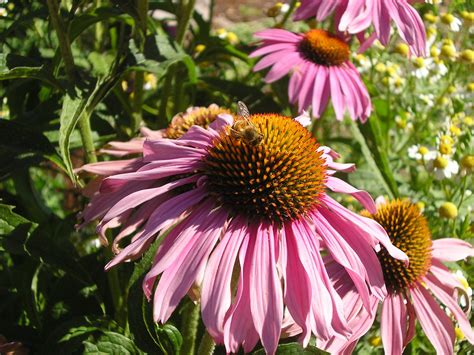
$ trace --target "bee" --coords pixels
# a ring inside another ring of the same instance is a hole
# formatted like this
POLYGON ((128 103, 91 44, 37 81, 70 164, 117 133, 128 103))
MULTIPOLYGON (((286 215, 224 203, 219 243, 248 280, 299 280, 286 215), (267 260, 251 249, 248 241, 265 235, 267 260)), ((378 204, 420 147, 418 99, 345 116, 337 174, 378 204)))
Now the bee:
POLYGON ((249 146, 257 146, 261 143, 263 139, 263 135, 253 123, 249 119, 250 115, 249 111, 247 107, 243 102, 240 101, 237 103, 238 107, 238 117, 235 121, 230 130, 230 133, 232 137, 243 142, 249 146))

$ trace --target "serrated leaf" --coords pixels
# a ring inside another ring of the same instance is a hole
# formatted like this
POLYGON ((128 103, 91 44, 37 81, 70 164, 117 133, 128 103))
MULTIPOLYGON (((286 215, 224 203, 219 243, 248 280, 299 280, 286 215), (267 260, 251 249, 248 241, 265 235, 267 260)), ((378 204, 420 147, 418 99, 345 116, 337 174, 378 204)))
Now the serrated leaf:
MULTIPOLYGON (((309 345, 304 349, 299 343, 289 343, 287 344, 282 344, 278 346, 276 351, 276 355, 325 355, 330 354, 324 351, 313 346, 309 345)), ((265 355, 265 349, 260 349, 252 353, 255 355, 265 355)))

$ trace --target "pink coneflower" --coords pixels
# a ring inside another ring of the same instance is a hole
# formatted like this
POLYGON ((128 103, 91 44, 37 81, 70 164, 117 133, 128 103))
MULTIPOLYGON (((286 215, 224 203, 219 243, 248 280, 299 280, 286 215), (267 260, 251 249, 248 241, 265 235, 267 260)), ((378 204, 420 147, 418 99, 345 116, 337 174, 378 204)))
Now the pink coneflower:
POLYGON ((265 81, 269 83, 276 81, 291 72, 288 91, 289 98, 292 103, 298 102, 298 106, 300 113, 311 105, 313 115, 319 118, 325 110, 330 96, 338 120, 342 120, 346 109, 353 120, 360 119, 364 122, 371 114, 371 102, 366 88, 353 64, 349 61, 350 49, 346 42, 324 30, 314 29, 302 34, 298 34, 280 29, 269 29, 255 33, 256 37, 263 39, 261 47, 252 53, 250 57, 264 56, 253 69, 256 71, 272 67, 265 77, 265 81))
POLYGON ((394 21, 402 38, 410 47, 413 53, 417 56, 421 56, 425 55, 426 49, 426 35, 424 25, 420 16, 410 3, 415 1, 397 0, 353 0, 348 2, 347 0, 302 0, 302 4, 298 9, 295 15, 295 19, 299 20, 315 16, 318 21, 323 20, 335 11, 337 16, 339 31, 354 34, 360 33, 367 30, 373 23, 376 35, 371 38, 378 38, 382 44, 387 45, 390 37, 391 27, 391 20, 394 21))
MULTIPOLYGON (((389 296, 382 302, 381 317, 381 336, 386 354, 400 355, 415 335, 415 322, 417 318, 425 333, 439 354, 453 354, 455 334, 453 320, 457 321, 460 329, 468 341, 474 344, 474 335, 467 317, 458 304, 458 298, 460 291, 469 300, 466 312, 470 313, 470 300, 461 282, 442 263, 451 262, 474 256, 474 248, 468 243, 458 239, 445 238, 432 241, 428 223, 416 205, 406 201, 394 200, 380 206, 372 218, 383 226, 388 233, 393 244, 405 252, 410 258, 409 267, 392 258, 384 249, 378 256, 381 263, 389 296), (450 310, 450 316, 446 313, 450 310)), ((364 332, 357 334, 355 331, 348 342, 334 337, 328 341, 319 341, 319 346, 331 352, 349 354, 355 346, 359 338, 364 332)), ((344 271, 333 262, 328 268, 336 280, 353 293, 352 304, 357 305, 361 302, 344 271)), ((368 331, 376 316, 371 316, 361 307, 353 307, 354 314, 359 320, 358 325, 368 331)))
POLYGON ((336 153, 325 147, 320 147, 308 131, 298 122, 290 118, 274 114, 250 115, 248 125, 234 124, 232 115, 221 115, 206 129, 194 125, 179 139, 146 140, 143 147, 143 166, 134 172, 111 176, 103 180, 98 194, 84 212, 85 223, 99 217, 98 233, 103 236, 108 228, 122 227, 114 242, 118 248, 124 247, 106 267, 110 268, 122 262, 138 258, 162 235, 152 267, 144 279, 143 288, 147 298, 154 292, 154 320, 165 323, 181 300, 194 285, 200 289, 202 317, 208 331, 217 342, 225 344, 227 351, 236 352, 241 344, 245 351, 250 351, 260 339, 267 353, 274 353, 280 337, 285 309, 302 330, 301 341, 306 346, 312 333, 322 339, 338 336, 347 337, 351 331, 343 314, 342 301, 331 283, 320 254, 322 246, 349 274, 366 308, 370 309, 371 296, 382 300, 386 294, 382 271, 375 251, 381 243, 396 259, 407 260, 406 255, 392 245, 383 229, 373 220, 356 214, 343 207, 327 194, 326 190, 354 195, 369 211, 375 212, 375 205, 369 195, 332 176, 337 171, 351 172, 355 165, 335 163, 336 153), (131 234, 130 243, 124 243, 131 234))

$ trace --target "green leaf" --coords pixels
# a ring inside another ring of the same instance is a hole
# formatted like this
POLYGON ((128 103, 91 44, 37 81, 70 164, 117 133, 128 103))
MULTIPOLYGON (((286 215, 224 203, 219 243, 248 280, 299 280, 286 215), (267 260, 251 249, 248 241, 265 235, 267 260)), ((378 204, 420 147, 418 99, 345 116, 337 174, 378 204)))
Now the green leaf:
POLYGON ((181 47, 164 35, 155 35, 157 36, 147 38, 145 53, 142 53, 138 48, 135 41, 131 40, 129 44, 130 51, 134 58, 135 64, 128 67, 126 71, 143 71, 152 73, 156 75, 158 81, 165 75, 170 67, 175 64, 182 63, 187 68, 189 81, 192 83, 197 83, 197 70, 193 60, 181 47))
POLYGON ((166 324, 157 327, 156 331, 161 348, 166 352, 164 353, 173 354, 179 354, 183 342, 183 338, 179 330, 174 326, 170 324, 166 324))
POLYGON ((84 31, 91 26, 99 22, 104 21, 111 19, 119 19, 126 20, 131 19, 131 17, 123 14, 115 8, 111 7, 102 7, 96 9, 93 11, 75 16, 71 22, 69 30, 69 36, 72 43, 76 38, 84 31))
POLYGON ((132 340, 118 333, 109 331, 105 331, 101 337, 96 342, 92 343, 88 341, 84 341, 85 349, 83 354, 119 354, 123 355, 128 354, 144 354, 135 345, 132 340))
POLYGON ((83 118, 88 119, 98 104, 110 91, 115 85, 119 78, 119 75, 110 75, 104 78, 100 78, 97 82, 95 87, 89 96, 85 96, 83 92, 76 89, 74 96, 69 93, 64 98, 60 119, 59 142, 59 148, 67 173, 74 183, 78 182, 74 173, 69 151, 71 134, 79 120, 83 118))
MULTIPOLYGON (((324 355, 328 353, 313 346, 309 345, 304 349, 299 343, 289 343, 287 344, 283 344, 279 345, 276 351, 276 355, 324 355)), ((255 355, 264 355, 265 353, 264 349, 260 349, 252 353, 255 355)))
MULTIPOLYGON (((356 123, 350 120, 350 126, 355 140, 360 144, 362 152, 367 163, 372 170, 387 193, 392 198, 398 196, 398 188, 389 166, 387 158, 373 143, 369 146, 368 142, 356 123)), ((370 135, 373 139, 373 134, 371 134, 370 127, 363 128, 367 135, 370 135)), ((370 117, 369 121, 374 119, 370 117)), ((365 124, 367 125, 371 124, 369 122, 365 124)))
POLYGON ((0 204, 0 237, 6 236, 11 233, 17 228, 23 225, 28 225, 30 228, 37 225, 33 223, 20 215, 13 212, 15 206, 0 204))
POLYGON ((48 353, 55 354, 78 354, 83 352, 84 348, 84 342, 96 343, 94 339, 98 339, 102 333, 109 332, 117 332, 122 331, 114 321, 104 318, 99 317, 94 314, 71 319, 61 323, 56 327, 50 331, 40 353, 44 354, 48 353))
POLYGON ((55 79, 53 75, 47 71, 42 67, 16 67, 9 70, 5 70, 0 72, 0 81, 5 80, 26 78, 39 80, 53 87, 62 91, 64 90, 62 86, 59 81, 55 79))
POLYGON ((18 164, 20 160, 37 161, 32 157, 42 157, 50 160, 62 168, 64 168, 60 157, 57 153, 54 147, 43 134, 29 125, 23 124, 17 120, 13 121, 4 120, 0 120, 0 163, 1 161, 0 173, 7 174, 23 164, 18 164))
POLYGON ((59 149, 67 172, 72 181, 76 184, 76 176, 74 173, 69 151, 70 139, 72 133, 77 123, 84 112, 87 100, 78 95, 74 97, 67 94, 64 99, 60 119, 59 142, 59 149))

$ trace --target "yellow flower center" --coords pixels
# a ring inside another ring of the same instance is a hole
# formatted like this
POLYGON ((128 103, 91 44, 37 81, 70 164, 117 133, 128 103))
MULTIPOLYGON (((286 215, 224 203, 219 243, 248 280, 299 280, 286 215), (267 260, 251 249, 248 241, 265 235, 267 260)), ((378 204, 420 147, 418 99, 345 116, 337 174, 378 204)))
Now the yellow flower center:
POLYGON ((462 156, 461 163, 460 161, 462 167, 468 170, 473 170, 474 168, 474 155, 467 155, 463 157, 462 156))
POLYGON ((431 264, 431 245, 432 247, 431 235, 427 221, 416 205, 404 200, 394 200, 379 207, 376 214, 370 216, 367 211, 364 213, 378 222, 387 232, 393 244, 408 255, 409 259, 409 263, 408 268, 402 261, 392 258, 384 247, 378 254, 378 257, 381 263, 386 284, 388 291, 392 293, 401 292, 408 288, 426 274, 431 264))
POLYGON ((439 156, 434 160, 433 165, 434 167, 439 169, 443 169, 447 167, 449 162, 448 161, 447 159, 440 156, 439 156))
POLYGON ((325 161, 316 141, 306 129, 293 119, 275 114, 251 115, 248 122, 242 119, 235 121, 233 126, 223 131, 210 149, 204 163, 204 172, 207 176, 210 193, 226 208, 232 213, 245 216, 250 219, 265 220, 278 223, 296 218, 314 208, 325 188, 326 170, 325 161))
POLYGON ((418 150, 419 153, 423 156, 427 154, 428 152, 429 154, 429 150, 428 148, 424 146, 420 146, 418 150))
POLYGON ((349 60, 350 56, 350 50, 348 45, 343 40, 327 31, 319 29, 313 29, 305 33, 304 39, 300 43, 300 50, 305 58, 317 64, 327 66, 338 66, 349 60))
POLYGON ((452 145, 447 143, 441 143, 439 146, 439 152, 444 155, 448 155, 452 153, 452 145))

